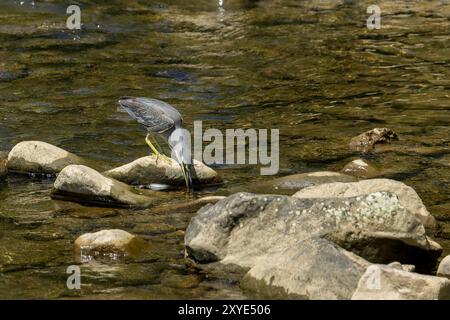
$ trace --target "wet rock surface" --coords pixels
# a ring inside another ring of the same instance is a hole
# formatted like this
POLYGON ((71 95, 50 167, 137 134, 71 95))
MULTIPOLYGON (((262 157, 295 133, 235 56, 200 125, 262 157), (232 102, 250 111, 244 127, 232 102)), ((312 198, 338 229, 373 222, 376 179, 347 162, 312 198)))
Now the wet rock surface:
MULTIPOLYGON (((161 184, 184 186, 185 182, 180 165, 175 160, 165 156, 161 156, 152 155, 146 157, 140 158, 130 163, 114 169, 104 172, 105 175, 131 185, 144 185, 144 186, 156 183, 161 184)), ((194 187, 196 185, 212 185, 221 183, 221 179, 215 171, 204 164, 195 160, 194 161, 193 180, 194 187)))
POLYGON ((432 276, 419 274, 401 270, 387 266, 381 265, 372 265, 366 271, 359 281, 358 286, 352 297, 353 300, 446 300, 450 299, 450 282, 448 279, 432 276))
POLYGON ((342 173, 357 177, 358 178, 372 178, 380 175, 380 171, 374 166, 366 161, 361 159, 356 159, 345 165, 343 169, 342 168, 342 173))
POLYGON ((136 257, 148 250, 149 250, 149 244, 143 239, 122 230, 116 229, 110 230, 103 230, 93 233, 84 234, 78 237, 75 241, 75 251, 77 256, 82 262, 91 260, 92 258, 102 260, 119 260, 126 257, 136 257))
POLYGON ((37 141, 23 141, 14 146, 14 148, 9 152, 7 166, 9 171, 17 173, 28 174, 35 174, 54 175, 60 172, 64 168, 69 165, 83 163, 83 160, 79 157, 58 147, 52 145, 45 142, 37 141))
POLYGON ((260 192, 263 192, 279 194, 288 194, 290 195, 301 189, 326 183, 337 182, 352 182, 357 180, 354 176, 341 173, 329 171, 321 171, 317 172, 305 173, 291 175, 271 180, 252 187, 249 189, 256 189, 260 192))
POLYGON ((126 207, 145 208, 156 202, 156 194, 147 190, 138 190, 119 181, 104 176, 100 173, 91 168, 81 165, 71 165, 64 168, 60 173, 55 181, 52 193, 52 197, 56 199, 63 199, 77 202, 95 204, 101 206, 111 206, 126 207))
POLYGON ((368 195, 357 197, 320 199, 314 198, 298 198, 283 196, 240 193, 230 196, 214 205, 200 209, 187 228, 185 237, 186 255, 201 267, 216 261, 223 265, 236 265, 248 271, 245 277, 250 277, 244 285, 254 291, 273 292, 268 287, 277 289, 276 297, 290 295, 295 298, 319 298, 315 293, 303 290, 307 283, 315 288, 313 292, 330 291, 330 297, 349 299, 368 261, 375 263, 389 263, 393 261, 417 265, 419 270, 430 270, 443 250, 427 236, 420 220, 402 206, 394 194, 383 192, 376 192, 368 195), (330 290, 326 287, 340 271, 333 275, 333 268, 340 268, 339 264, 335 264, 338 260, 354 270, 350 278, 343 277, 344 284, 340 289, 330 290), (329 267, 328 273, 316 273, 311 267, 318 261, 323 268, 329 267), (318 257, 313 256, 321 252, 321 246, 325 255, 318 257), (294 269, 303 264, 303 269, 294 269), (293 268, 283 270, 286 265, 293 268), (278 260, 284 262, 278 266, 278 260), (297 275, 293 279, 290 274, 297 275))
POLYGON ((303 189, 294 194, 293 197, 300 198, 324 198, 347 197, 359 196, 375 192, 382 192, 382 191, 394 193, 398 198, 402 206, 403 206, 418 218, 423 223, 425 227, 432 229, 436 227, 436 223, 434 217, 430 214, 420 198, 414 189, 401 182, 390 179, 370 179, 352 183, 337 183, 325 184, 303 189))
POLYGON ((377 144, 388 143, 395 140, 398 140, 398 136, 393 130, 386 128, 376 128, 371 130, 370 130, 359 135, 351 139, 349 146, 352 151, 368 152, 374 149, 377 144))

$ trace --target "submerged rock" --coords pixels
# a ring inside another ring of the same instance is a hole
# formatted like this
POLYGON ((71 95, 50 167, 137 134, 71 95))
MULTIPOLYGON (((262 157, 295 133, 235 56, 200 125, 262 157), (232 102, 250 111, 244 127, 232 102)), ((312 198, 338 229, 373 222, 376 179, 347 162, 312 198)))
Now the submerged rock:
MULTIPOLYGON (((130 163, 114 169, 104 172, 104 175, 131 185, 148 185, 156 183, 160 184, 179 185, 185 185, 185 182, 180 165, 173 159, 165 156, 160 156, 152 155, 146 157, 140 158, 130 163)), ((193 185, 212 185, 221 183, 221 180, 217 172, 202 163, 198 161, 194 160, 193 185)))
POLYGON ((1 179, 6 176, 7 172, 7 162, 8 152, 0 151, 0 179, 1 179))
POLYGON ((366 265, 365 259, 374 263, 388 263, 392 261, 414 264, 421 270, 429 270, 433 268, 442 250, 439 246, 428 238, 421 221, 403 207, 395 195, 384 192, 377 192, 365 196, 344 198, 319 199, 315 198, 303 199, 285 196, 237 193, 213 205, 200 209, 187 228, 185 237, 186 257, 200 266, 218 262, 223 265, 235 265, 246 270, 249 278, 244 286, 280 296, 288 295, 294 297, 320 298, 320 292, 328 298, 350 298, 366 265), (318 268, 322 268, 325 272, 314 272, 313 265, 318 268), (351 274, 346 275, 341 268, 352 270, 351 274), (301 288, 305 287, 312 288, 310 292, 301 288), (330 289, 338 282, 340 287, 330 289), (286 265, 291 272, 283 270, 286 265), (341 273, 342 281, 336 279, 341 273))
POLYGON ((262 192, 281 194, 288 194, 290 195, 297 191, 307 187, 334 182, 352 182, 357 180, 355 177, 341 173, 329 171, 318 171, 320 172, 315 172, 296 174, 274 179, 265 183, 261 183, 254 187, 255 191, 262 192))
POLYGON ((114 260, 126 257, 135 257, 148 251, 149 247, 148 242, 141 238, 119 229, 113 229, 111 230, 104 230, 93 233, 84 234, 78 237, 75 242, 75 252, 82 262, 88 261, 92 259, 110 259, 114 260))
POLYGON ((371 178, 379 175, 380 173, 378 169, 377 169, 366 161, 361 159, 356 159, 347 164, 346 164, 342 170, 343 173, 354 176, 360 178, 371 178))
POLYGON ((446 277, 450 279, 450 255, 447 255, 440 263, 437 271, 437 275, 442 277, 446 277))
POLYGON ((352 197, 364 195, 375 192, 380 192, 382 191, 394 193, 398 198, 401 205, 417 217, 423 223, 425 227, 432 229, 436 227, 436 223, 434 217, 430 214, 420 198, 414 189, 401 182, 389 179, 370 179, 352 183, 336 183, 324 184, 303 189, 294 194, 293 197, 298 198, 333 198, 352 197))
POLYGON ((58 173, 67 166, 73 164, 79 164, 83 163, 81 158, 60 148, 44 142, 38 141, 23 141, 14 146, 14 148, 9 152, 7 166, 9 171, 17 173, 28 174, 49 174, 53 175, 58 173))
POLYGON ((394 140, 398 140, 398 136, 393 130, 386 128, 376 128, 371 130, 370 130, 359 135, 351 139, 349 146, 352 151, 356 151, 367 152, 375 148, 375 145, 384 143, 388 143, 394 140))
POLYGON ((450 281, 444 278, 414 273, 382 265, 372 265, 366 271, 359 281, 358 286, 352 297, 353 300, 446 300, 450 299, 450 281))
POLYGON ((74 201, 74 202, 87 203, 106 206, 131 207, 135 207, 142 208, 147 207, 155 202, 155 197, 151 197, 156 194, 147 190, 138 190, 121 182, 105 176, 93 169, 83 165, 71 165, 64 168, 59 174, 55 182, 52 192, 52 198, 74 201))

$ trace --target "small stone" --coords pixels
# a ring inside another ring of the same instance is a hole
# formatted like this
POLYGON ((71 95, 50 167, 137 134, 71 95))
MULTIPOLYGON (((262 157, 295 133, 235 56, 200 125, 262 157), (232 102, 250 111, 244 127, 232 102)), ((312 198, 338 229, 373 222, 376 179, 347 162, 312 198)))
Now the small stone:
POLYGON ((342 170, 342 173, 354 176, 360 178, 371 178, 379 175, 380 173, 375 167, 364 160, 360 159, 358 159, 350 162, 351 163, 346 164, 342 170))
POLYGON ((440 263, 437 271, 437 275, 442 277, 446 277, 450 279, 450 255, 447 255, 440 263))
POLYGON ((357 151, 366 152, 370 151, 374 149, 376 144, 388 143, 394 140, 398 140, 398 136, 393 130, 386 128, 376 128, 371 130, 370 130, 359 135, 351 139, 349 146, 352 151, 357 151))
POLYGON ((143 239, 122 230, 116 229, 104 230, 93 233, 84 234, 77 238, 75 242, 75 251, 83 263, 92 259, 102 259, 104 258, 113 260, 117 260, 126 257, 134 257, 148 250, 149 244, 143 239))

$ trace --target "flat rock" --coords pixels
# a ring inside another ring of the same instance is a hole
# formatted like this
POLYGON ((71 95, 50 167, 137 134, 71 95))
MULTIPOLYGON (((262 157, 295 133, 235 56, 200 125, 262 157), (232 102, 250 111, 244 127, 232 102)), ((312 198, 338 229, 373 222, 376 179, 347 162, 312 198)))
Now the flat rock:
POLYGON ((374 192, 382 192, 380 191, 390 192, 396 194, 402 206, 404 207, 417 217, 423 223, 426 228, 434 229, 436 226, 436 222, 433 216, 431 215, 414 189, 401 182, 389 179, 369 179, 351 183, 336 183, 324 184, 303 189, 294 194, 293 197, 298 198, 330 198, 351 197, 365 195, 374 192))
POLYGON ((352 151, 356 151, 367 152, 373 150, 377 144, 388 143, 394 140, 398 140, 398 136, 393 130, 386 128, 375 128, 359 135, 351 139, 349 146, 352 151))
POLYGON ((321 199, 315 198, 306 199, 279 195, 260 195, 245 193, 237 193, 209 206, 200 209, 189 224, 185 236, 186 258, 201 267, 216 264, 227 266, 235 266, 248 273, 248 281, 245 287, 258 292, 274 293, 275 297, 293 294, 293 298, 318 298, 321 291, 324 298, 350 298, 357 285, 357 281, 364 271, 366 264, 365 260, 375 263, 386 263, 397 261, 407 264, 415 264, 421 270, 431 271, 443 249, 426 236, 425 230, 420 220, 402 206, 396 195, 385 192, 376 192, 365 196, 321 199), (351 275, 347 275, 339 268, 344 267, 355 271, 351 275), (331 290, 330 286, 338 281, 342 287, 331 290), (303 290, 304 285, 315 287, 314 291, 303 290), (323 272, 315 272, 312 268, 313 263, 317 268, 323 268, 323 272), (343 281, 333 279, 340 273, 343 281), (324 253, 324 257, 319 257, 320 252, 324 253), (274 276, 276 280, 268 281, 274 276))
MULTIPOLYGON (((185 181, 183 175, 180 165, 174 159, 164 156, 151 155, 146 157, 140 158, 128 164, 104 172, 105 175, 130 185, 148 185, 152 184, 185 185, 185 181)), ((221 183, 221 179, 217 172, 197 160, 194 160, 193 185, 212 185, 221 183)))
POLYGON ((440 263, 437 271, 437 275, 442 277, 446 277, 450 279, 450 255, 447 255, 440 263))
POLYGON ((133 257, 138 256, 149 249, 149 244, 143 239, 122 230, 116 229, 112 229, 110 230, 103 230, 93 233, 87 233, 80 236, 75 240, 75 251, 78 257, 84 262, 94 259, 101 259, 105 258, 114 260, 126 257, 133 257))
POLYGON ((358 286, 351 300, 446 300, 450 299, 450 282, 448 279, 427 275, 423 275, 402 270, 383 265, 371 265, 366 271, 359 281, 358 286))
POLYGON ((318 171, 320 172, 315 172, 296 174, 274 179, 264 183, 264 182, 257 185, 250 189, 260 192, 274 193, 279 194, 287 194, 291 195, 297 191, 307 187, 334 182, 353 182, 358 180, 355 177, 341 173, 329 171, 318 171))
POLYGON ((143 208, 147 207, 154 203, 157 195, 153 192, 146 190, 138 190, 119 181, 105 176, 93 169, 83 165, 69 165, 60 172, 55 182, 52 192, 52 198, 105 206, 130 207, 143 208))
POLYGON ((44 142, 38 141, 23 141, 14 146, 14 148, 9 152, 7 164, 8 170, 12 172, 26 174, 48 174, 53 175, 58 173, 65 167, 72 164, 79 164, 83 163, 81 158, 60 148, 44 142))
POLYGON ((360 178, 370 178, 375 177, 380 175, 380 174, 379 170, 365 160, 360 159, 356 159, 345 165, 343 169, 342 168, 342 173, 346 174, 360 178))

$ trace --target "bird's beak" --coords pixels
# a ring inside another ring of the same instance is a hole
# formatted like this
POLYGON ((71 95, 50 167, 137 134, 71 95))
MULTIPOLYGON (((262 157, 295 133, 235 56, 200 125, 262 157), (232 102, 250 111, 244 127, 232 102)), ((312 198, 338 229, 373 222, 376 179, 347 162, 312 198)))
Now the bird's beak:
POLYGON ((189 191, 192 192, 193 190, 193 185, 192 181, 191 170, 190 165, 183 163, 182 162, 181 167, 188 193, 189 191))

